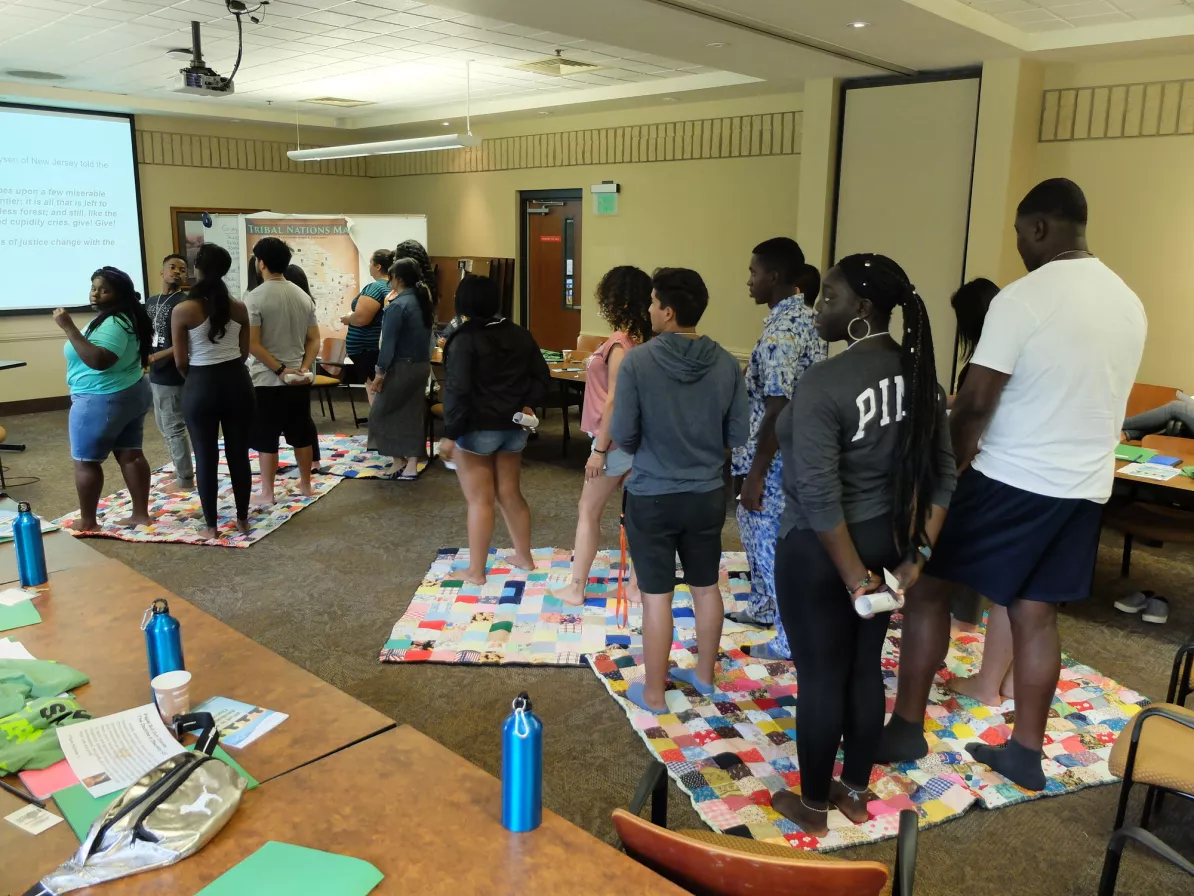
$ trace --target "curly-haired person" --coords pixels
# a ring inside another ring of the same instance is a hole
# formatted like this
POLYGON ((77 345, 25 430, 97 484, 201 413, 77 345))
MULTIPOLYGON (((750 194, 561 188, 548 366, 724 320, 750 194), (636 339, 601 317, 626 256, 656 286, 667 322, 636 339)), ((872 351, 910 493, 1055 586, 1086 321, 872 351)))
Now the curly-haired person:
MULTIPOLYGON (((583 605, 585 587, 597 551, 601 528, 601 517, 611 496, 623 483, 631 468, 632 458, 612 443, 609 432, 618 371, 627 351, 649 339, 652 332, 649 311, 652 287, 651 277, 636 266, 617 266, 607 272, 598 285, 596 295, 601 315, 614 332, 588 360, 587 381, 582 416, 582 429, 592 437, 592 451, 586 466, 585 479, 578 507, 578 519, 570 581, 567 586, 552 594, 569 605, 583 605)), ((632 601, 638 601, 637 583, 632 575, 629 592, 632 601)))

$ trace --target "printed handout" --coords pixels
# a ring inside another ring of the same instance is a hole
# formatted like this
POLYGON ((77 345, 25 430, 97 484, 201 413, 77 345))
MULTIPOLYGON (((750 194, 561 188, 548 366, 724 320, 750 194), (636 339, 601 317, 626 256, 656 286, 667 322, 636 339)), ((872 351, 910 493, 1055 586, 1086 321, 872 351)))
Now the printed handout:
POLYGON ((147 705, 58 729, 59 742, 72 770, 92 797, 99 797, 128 788, 147 772, 165 760, 184 751, 165 726, 155 706, 147 705))

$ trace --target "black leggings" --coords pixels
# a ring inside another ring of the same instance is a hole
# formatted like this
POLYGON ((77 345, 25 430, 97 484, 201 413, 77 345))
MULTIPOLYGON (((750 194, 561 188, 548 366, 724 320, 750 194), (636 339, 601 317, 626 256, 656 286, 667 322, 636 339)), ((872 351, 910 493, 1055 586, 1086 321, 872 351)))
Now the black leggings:
POLYGON ((239 358, 209 366, 193 366, 189 368, 183 392, 183 414, 195 454, 197 484, 206 526, 217 527, 218 461, 218 442, 222 426, 224 449, 235 499, 237 520, 247 520, 252 481, 249 459, 249 437, 255 414, 255 393, 247 367, 239 358))
MULTIPOLYGON (((797 705, 797 745, 803 798, 810 802, 826 802, 840 742, 844 752, 842 779, 853 787, 867 787, 884 722, 885 698, 881 658, 890 612, 865 620, 857 615, 839 573, 813 530, 794 530, 776 544, 775 576, 778 607, 787 633, 798 680, 797 705)), ((866 567, 882 576, 883 568, 894 570, 899 561, 889 516, 849 526, 849 532, 866 567)))

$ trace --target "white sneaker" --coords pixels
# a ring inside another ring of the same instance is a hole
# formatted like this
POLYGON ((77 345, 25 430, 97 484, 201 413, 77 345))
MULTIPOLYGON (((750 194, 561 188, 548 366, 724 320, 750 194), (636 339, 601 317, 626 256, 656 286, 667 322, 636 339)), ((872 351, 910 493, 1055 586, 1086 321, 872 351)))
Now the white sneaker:
POLYGON ((1169 613, 1169 602, 1165 597, 1153 596, 1148 599, 1147 605, 1142 615, 1143 621, 1156 624, 1163 624, 1167 621, 1169 613))
POLYGON ((1126 613, 1138 613, 1145 609, 1150 599, 1156 596, 1154 592, 1147 590, 1136 592, 1125 598, 1115 601, 1114 605, 1116 609, 1126 613))

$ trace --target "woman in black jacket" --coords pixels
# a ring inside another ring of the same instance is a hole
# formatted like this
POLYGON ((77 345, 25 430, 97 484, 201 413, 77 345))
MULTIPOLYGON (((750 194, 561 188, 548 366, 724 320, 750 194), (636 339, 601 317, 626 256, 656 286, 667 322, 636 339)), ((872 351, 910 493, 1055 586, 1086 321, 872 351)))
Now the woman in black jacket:
POLYGON ((444 442, 455 441, 457 470, 468 505, 468 537, 471 566, 459 577, 469 583, 483 585, 486 581, 486 562, 493 533, 495 498, 514 543, 513 567, 534 569, 530 549, 530 510, 520 488, 521 454, 527 443, 528 431, 512 419, 519 412, 533 415, 532 408, 542 404, 550 385, 550 371, 530 332, 499 315, 500 299, 496 284, 487 277, 468 275, 459 284, 455 299, 456 311, 467 319, 451 336, 444 348, 445 379, 443 388, 444 442))

